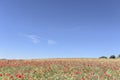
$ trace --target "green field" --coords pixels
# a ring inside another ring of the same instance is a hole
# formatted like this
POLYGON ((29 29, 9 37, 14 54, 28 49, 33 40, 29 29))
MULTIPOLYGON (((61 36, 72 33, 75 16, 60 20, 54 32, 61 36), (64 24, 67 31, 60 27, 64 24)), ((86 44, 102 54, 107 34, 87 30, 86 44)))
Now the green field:
POLYGON ((0 60, 0 80, 120 80, 120 60, 118 59, 82 59, 76 58, 72 59, 72 58, 65 59, 61 58, 63 59, 47 59, 29 60, 0 60))

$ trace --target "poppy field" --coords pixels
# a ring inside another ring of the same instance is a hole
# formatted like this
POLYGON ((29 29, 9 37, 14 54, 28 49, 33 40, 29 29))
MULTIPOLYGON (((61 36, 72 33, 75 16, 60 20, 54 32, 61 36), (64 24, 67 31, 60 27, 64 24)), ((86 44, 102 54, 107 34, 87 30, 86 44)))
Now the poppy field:
POLYGON ((78 58, 72 59, 61 59, 57 58, 59 59, 49 59, 31 60, 0 60, 0 80, 120 80, 120 60, 118 59, 76 59, 78 58))

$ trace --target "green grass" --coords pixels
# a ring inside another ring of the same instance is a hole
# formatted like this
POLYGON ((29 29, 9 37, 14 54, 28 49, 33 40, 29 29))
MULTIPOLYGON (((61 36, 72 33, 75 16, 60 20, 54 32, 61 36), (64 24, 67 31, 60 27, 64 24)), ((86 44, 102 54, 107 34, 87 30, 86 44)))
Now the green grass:
POLYGON ((0 80, 120 80, 120 59, 77 59, 79 58, 75 59, 76 58, 72 59, 55 59, 37 60, 0 60, 0 80))

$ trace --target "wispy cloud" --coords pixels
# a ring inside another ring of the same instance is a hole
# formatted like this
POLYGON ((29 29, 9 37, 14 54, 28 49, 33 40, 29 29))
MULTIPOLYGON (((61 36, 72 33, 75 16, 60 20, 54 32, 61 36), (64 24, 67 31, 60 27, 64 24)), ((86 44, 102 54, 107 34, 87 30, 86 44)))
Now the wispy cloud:
POLYGON ((40 37, 36 35, 27 35, 28 38, 31 39, 32 42, 36 44, 40 42, 40 37))
POLYGON ((48 43, 46 44, 53 45, 58 43, 56 41, 52 39, 48 39, 35 34, 22 34, 20 33, 19 35, 30 40, 32 43, 37 44, 41 42, 48 43))
POLYGON ((48 40, 48 44, 52 44, 50 45, 56 44, 56 41, 52 40, 48 40))

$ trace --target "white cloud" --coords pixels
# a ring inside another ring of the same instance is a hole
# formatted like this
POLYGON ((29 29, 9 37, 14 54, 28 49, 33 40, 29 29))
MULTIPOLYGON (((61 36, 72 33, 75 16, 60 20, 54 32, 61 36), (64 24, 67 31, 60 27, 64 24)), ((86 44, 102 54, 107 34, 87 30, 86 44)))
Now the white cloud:
POLYGON ((27 37, 31 39, 33 43, 37 44, 38 43, 40 42, 40 37, 36 35, 27 35, 27 37))
POLYGON ((48 44, 56 44, 56 41, 52 40, 48 40, 48 44))
POLYGON ((41 41, 50 45, 53 45, 57 43, 55 40, 47 39, 43 37, 38 36, 40 35, 32 34, 21 34, 19 35, 30 40, 32 43, 37 44, 41 41))

